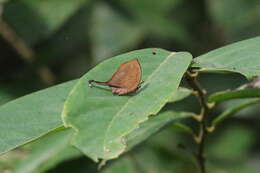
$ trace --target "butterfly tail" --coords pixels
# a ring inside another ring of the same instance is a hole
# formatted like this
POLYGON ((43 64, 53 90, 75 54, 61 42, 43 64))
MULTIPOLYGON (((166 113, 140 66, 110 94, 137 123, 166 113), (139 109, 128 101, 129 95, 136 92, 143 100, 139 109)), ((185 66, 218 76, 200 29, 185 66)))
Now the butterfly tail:
POLYGON ((106 85, 104 86, 110 85, 106 82, 102 82, 93 80, 89 80, 88 83, 89 83, 89 87, 93 87, 93 83, 95 83, 101 85, 106 85))

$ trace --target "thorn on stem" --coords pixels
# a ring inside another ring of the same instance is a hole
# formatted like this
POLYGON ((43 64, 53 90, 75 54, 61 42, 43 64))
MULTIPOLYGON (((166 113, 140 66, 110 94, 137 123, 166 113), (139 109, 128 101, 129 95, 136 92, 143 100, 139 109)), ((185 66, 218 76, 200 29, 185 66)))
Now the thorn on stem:
POLYGON ((200 113, 200 115, 192 115, 192 119, 193 118, 199 122, 201 122, 203 117, 200 113))
POLYGON ((206 128, 207 132, 211 133, 215 130, 215 126, 213 125, 211 126, 206 128))
POLYGON ((201 137, 196 135, 192 138, 194 138, 194 141, 198 144, 200 144, 201 141, 201 137))
POLYGON ((198 91, 193 90, 192 93, 193 95, 198 96, 199 95, 198 91))
POLYGON ((207 103, 208 108, 211 109, 216 105, 215 102, 209 102, 211 103, 207 103))
POLYGON ((193 73, 189 73, 189 74, 192 78, 196 78, 198 76, 198 72, 191 72, 193 73))
POLYGON ((101 170, 102 167, 106 165, 107 160, 103 160, 99 163, 98 168, 98 170, 101 170))

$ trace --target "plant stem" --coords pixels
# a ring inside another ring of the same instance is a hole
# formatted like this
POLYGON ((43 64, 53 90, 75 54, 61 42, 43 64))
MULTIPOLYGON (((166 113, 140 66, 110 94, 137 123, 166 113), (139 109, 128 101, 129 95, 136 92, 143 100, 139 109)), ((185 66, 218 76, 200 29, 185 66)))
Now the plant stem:
POLYGON ((197 155, 196 155, 198 163, 201 173, 206 173, 205 164, 204 150, 205 146, 205 140, 207 136, 206 124, 206 120, 205 120, 209 113, 210 108, 206 100, 206 94, 204 90, 201 87, 198 81, 197 80, 197 74, 193 74, 188 72, 186 74, 186 78, 189 84, 193 89, 199 101, 201 106, 201 110, 200 115, 195 117, 199 124, 199 131, 198 136, 195 136, 195 140, 198 145, 197 151, 197 155))

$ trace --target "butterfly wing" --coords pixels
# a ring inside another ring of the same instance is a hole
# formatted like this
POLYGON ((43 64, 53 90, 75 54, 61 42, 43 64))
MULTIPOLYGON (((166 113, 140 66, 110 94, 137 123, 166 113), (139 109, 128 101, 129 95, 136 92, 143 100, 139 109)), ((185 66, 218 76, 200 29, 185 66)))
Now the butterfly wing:
POLYGON ((141 67, 139 62, 138 59, 134 59, 121 64, 120 66, 107 83, 111 86, 120 88, 124 88, 127 93, 131 92, 135 90, 136 90, 140 83, 142 74, 141 67))

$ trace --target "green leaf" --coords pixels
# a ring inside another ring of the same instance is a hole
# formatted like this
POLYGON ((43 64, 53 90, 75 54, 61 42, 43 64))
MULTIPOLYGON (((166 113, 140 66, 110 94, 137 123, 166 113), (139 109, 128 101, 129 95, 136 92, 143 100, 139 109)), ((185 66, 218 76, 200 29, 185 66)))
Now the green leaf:
POLYGON ((30 44, 33 44, 42 39, 45 39, 59 29, 68 19, 70 17, 80 8, 82 4, 88 0, 73 0, 75 1, 67 0, 62 1, 58 0, 21 0, 15 1, 9 1, 5 6, 4 14, 5 18, 14 28, 18 34, 30 44))
POLYGON ((244 89, 242 90, 230 90, 218 92, 213 94, 209 96, 208 101, 211 102, 220 102, 232 99, 247 98, 249 98, 260 97, 260 89, 244 89))
POLYGON ((0 108, 0 153, 6 152, 17 147, 35 139, 49 132, 58 127, 63 125, 62 121, 60 116, 62 111, 65 100, 69 92, 75 83, 75 81, 71 81, 60 85, 37 92, 20 98, 3 105, 0 108))
POLYGON ((260 43, 260 37, 257 37, 250 39, 232 44, 209 52, 205 54, 194 59, 193 67, 200 67, 199 72, 236 72, 241 74, 247 77, 247 78, 251 78, 255 76, 260 75, 260 51, 259 47, 260 43))
POLYGON ((68 129, 49 134, 31 144, 30 143, 31 152, 27 158, 22 160, 15 166, 14 173, 32 173, 43 172, 53 167, 58 163, 65 160, 74 158, 78 157, 82 154, 81 153, 69 144, 69 140, 72 133, 72 129, 68 129))
POLYGON ((176 92, 182 77, 189 65, 192 58, 190 54, 183 52, 177 53, 173 53, 160 49, 145 49, 132 52, 115 57, 105 61, 94 68, 81 78, 71 92, 65 104, 63 114, 63 118, 65 125, 74 128, 75 134, 72 139, 72 143, 95 161, 99 159, 112 159, 118 157, 126 148, 125 142, 125 137, 138 127, 140 123, 146 121, 149 115, 158 113, 161 108, 168 102, 174 92, 176 92), (144 83, 137 93, 131 96, 117 96, 108 91, 98 88, 88 88, 88 80, 93 79, 104 81, 110 78, 119 65, 128 60, 138 58, 141 64, 143 73, 142 76, 144 83))
POLYGON ((258 104, 260 103, 260 99, 252 99, 249 101, 247 100, 240 104, 233 107, 229 108, 225 111, 216 117, 212 122, 212 128, 216 128, 214 127, 216 126, 220 123, 227 118, 228 118, 234 115, 239 111, 243 109, 253 105, 258 104))
MULTIPOLYGON (((79 151, 69 145, 69 141, 71 134, 72 130, 70 129, 60 131, 51 133, 43 137, 32 143, 28 146, 31 150, 31 152, 26 158, 15 164, 14 173, 32 173, 43 172, 53 167, 57 164, 63 161, 68 159, 72 159, 81 155, 79 151)), ((139 128, 134 131, 126 138, 129 142, 128 149, 129 149, 140 143, 145 140, 150 136, 157 132, 161 129, 168 124, 180 119, 189 117, 191 113, 179 112, 167 111, 169 112, 164 112, 157 115, 153 117, 148 121, 141 124, 139 128)))
POLYGON ((195 134, 193 130, 188 126, 182 123, 174 123, 173 126, 173 128, 181 132, 183 132, 192 136, 192 137, 196 135, 195 134))
POLYGON ((174 102, 179 101, 189 96, 192 92, 192 90, 185 88, 181 87, 177 90, 178 91, 174 93, 172 97, 169 101, 170 102, 174 102))
POLYGON ((18 162, 26 158, 27 154, 27 150, 26 149, 22 149, 20 148, 15 150, 14 150, 7 153, 4 153, 6 154, 0 156, 0 172, 3 173, 1 172, 5 172, 7 171, 12 172, 12 170, 18 162))
POLYGON ((127 148, 130 149, 134 147, 136 145, 147 139, 150 136, 154 134, 159 131, 166 126, 171 123, 178 124, 174 121, 189 117, 193 114, 192 113, 186 112, 185 112, 165 111, 149 118, 149 121, 147 121, 141 124, 139 128, 134 130, 131 134, 127 136, 128 145, 127 148))

